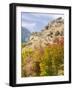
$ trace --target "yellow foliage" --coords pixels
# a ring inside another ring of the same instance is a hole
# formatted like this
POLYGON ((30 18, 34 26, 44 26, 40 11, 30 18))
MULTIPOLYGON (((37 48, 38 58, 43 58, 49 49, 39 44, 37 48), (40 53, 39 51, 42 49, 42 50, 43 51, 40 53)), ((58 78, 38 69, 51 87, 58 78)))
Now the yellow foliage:
MULTIPOLYGON (((48 45, 50 46, 43 48, 42 46, 39 50, 38 48, 34 50, 31 49, 33 48, 22 48, 22 53, 21 54, 22 62, 21 60, 22 66, 22 76, 26 77, 24 76, 29 76, 31 75, 27 75, 26 72, 29 72, 27 70, 23 70, 23 68, 27 69, 26 68, 25 66, 31 63, 29 62, 32 62, 31 69, 32 67, 36 68, 33 70, 33 74, 30 76, 51 76, 60 75, 60 71, 61 71, 63 76, 64 74, 64 67, 63 68, 59 68, 63 65, 64 66, 64 45, 60 45, 56 44, 58 45, 48 45), (58 73, 59 71, 59 75, 58 73)), ((29 67, 28 70, 30 69, 29 67)), ((31 70, 32 72, 32 69, 31 70)))

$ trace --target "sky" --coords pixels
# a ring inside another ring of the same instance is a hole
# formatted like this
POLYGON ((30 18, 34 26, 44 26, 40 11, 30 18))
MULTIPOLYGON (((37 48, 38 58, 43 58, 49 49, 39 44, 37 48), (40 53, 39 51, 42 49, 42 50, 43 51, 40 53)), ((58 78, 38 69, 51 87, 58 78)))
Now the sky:
POLYGON ((36 13, 26 12, 22 12, 21 17, 21 24, 22 22, 21 26, 27 29, 32 33, 33 32, 39 32, 47 25, 48 25, 49 22, 59 17, 63 17, 62 13, 60 16, 60 14, 56 14, 44 13, 36 13))

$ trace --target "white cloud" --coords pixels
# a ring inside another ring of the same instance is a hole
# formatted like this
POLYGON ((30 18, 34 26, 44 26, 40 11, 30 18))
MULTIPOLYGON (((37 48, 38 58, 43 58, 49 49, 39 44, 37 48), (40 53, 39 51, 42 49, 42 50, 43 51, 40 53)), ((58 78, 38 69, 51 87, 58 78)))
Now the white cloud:
POLYGON ((34 32, 34 29, 36 25, 36 23, 32 23, 26 22, 22 22, 22 27, 24 27, 28 29, 29 30, 31 31, 29 32, 34 32))
POLYGON ((38 14, 33 14, 31 15, 35 16, 39 18, 41 17, 50 18, 51 17, 52 18, 59 17, 63 17, 63 14, 60 14, 56 13, 58 14, 54 13, 56 14, 50 13, 40 13, 37 15, 38 14))

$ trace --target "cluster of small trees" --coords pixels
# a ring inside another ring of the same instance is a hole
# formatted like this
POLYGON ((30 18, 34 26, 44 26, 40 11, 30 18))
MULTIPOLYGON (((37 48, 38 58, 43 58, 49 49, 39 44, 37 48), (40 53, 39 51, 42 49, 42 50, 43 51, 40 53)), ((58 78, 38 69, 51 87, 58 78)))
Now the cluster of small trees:
POLYGON ((41 45, 39 48, 35 48, 35 50, 34 50, 30 48, 28 50, 26 49, 22 50, 22 55, 21 53, 22 57, 21 55, 22 59, 21 64, 23 65, 21 67, 22 71, 21 69, 22 72, 21 73, 22 77, 35 76, 52 76, 63 75, 64 73, 64 45, 62 44, 53 44, 45 47, 41 47, 41 45))

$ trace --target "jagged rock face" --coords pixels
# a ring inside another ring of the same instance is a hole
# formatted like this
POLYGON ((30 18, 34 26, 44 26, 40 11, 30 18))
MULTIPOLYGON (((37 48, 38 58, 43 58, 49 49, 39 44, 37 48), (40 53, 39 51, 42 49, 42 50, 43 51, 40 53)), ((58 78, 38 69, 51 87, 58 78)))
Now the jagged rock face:
MULTIPOLYGON (((44 47, 49 44, 56 44, 55 39, 59 38, 58 39, 60 40, 65 38, 63 38, 64 36, 64 21, 61 17, 57 19, 48 24, 41 32, 36 32, 32 33, 32 34, 29 39, 29 41, 28 41, 26 46, 27 48, 30 47, 32 48, 41 46, 44 47)), ((64 40, 63 39, 63 41, 64 41, 64 40)))

